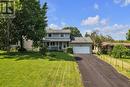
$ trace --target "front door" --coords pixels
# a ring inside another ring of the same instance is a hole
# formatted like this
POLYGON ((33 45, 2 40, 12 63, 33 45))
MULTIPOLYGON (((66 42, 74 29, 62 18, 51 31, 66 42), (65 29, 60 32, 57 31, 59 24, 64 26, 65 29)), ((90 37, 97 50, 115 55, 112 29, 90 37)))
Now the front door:
POLYGON ((62 42, 59 42, 59 50, 62 50, 62 42))

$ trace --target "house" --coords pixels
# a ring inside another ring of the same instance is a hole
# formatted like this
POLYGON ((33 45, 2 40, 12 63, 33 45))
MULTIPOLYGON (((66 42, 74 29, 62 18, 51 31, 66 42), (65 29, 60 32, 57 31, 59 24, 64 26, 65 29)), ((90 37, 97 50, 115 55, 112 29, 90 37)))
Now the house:
POLYGON ((47 34, 43 41, 44 41, 44 43, 47 47, 48 45, 48 50, 59 50, 57 51, 63 50, 68 47, 69 47, 69 44, 71 40, 70 37, 70 30, 56 30, 48 29, 46 30, 47 34))
POLYGON ((77 37, 71 38, 70 33, 72 32, 69 30, 56 30, 48 29, 47 31, 47 35, 44 39, 44 43, 47 47, 48 45, 48 50, 56 50, 60 51, 65 49, 70 46, 73 47, 73 52, 75 53, 88 54, 92 53, 92 41, 90 37, 77 37))
POLYGON ((104 51, 108 52, 112 50, 115 45, 123 45, 130 49, 130 43, 125 42, 119 43, 121 42, 103 42, 102 45, 102 49, 103 47, 104 51))
MULTIPOLYGON (((47 45, 48 50, 53 51, 64 51, 67 47, 71 47, 73 48, 73 52, 77 54, 91 54, 92 52, 92 43, 93 43, 90 37, 74 37, 72 38, 70 34, 72 32, 69 30, 59 30, 47 29, 46 32, 46 36, 47 37, 43 38, 43 43, 46 47, 47 45)), ((29 40, 25 41, 24 42, 24 47, 28 50, 34 50, 34 48, 32 46, 33 41, 29 40)), ((35 48, 35 50, 39 50, 37 49, 35 48)))

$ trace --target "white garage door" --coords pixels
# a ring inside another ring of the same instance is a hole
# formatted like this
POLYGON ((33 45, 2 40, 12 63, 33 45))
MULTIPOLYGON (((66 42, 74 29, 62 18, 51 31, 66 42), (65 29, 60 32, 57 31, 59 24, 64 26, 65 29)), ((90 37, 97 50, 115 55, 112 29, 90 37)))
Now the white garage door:
POLYGON ((90 52, 90 46, 84 46, 80 47, 74 46, 73 48, 73 52, 76 54, 90 54, 91 50, 90 52))

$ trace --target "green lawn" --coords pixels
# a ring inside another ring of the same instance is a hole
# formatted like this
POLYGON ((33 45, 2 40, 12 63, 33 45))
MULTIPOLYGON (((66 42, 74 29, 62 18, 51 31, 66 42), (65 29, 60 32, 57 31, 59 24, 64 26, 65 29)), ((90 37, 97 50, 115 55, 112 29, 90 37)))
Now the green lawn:
POLYGON ((54 52, 48 53, 48 56, 44 57, 40 55, 41 54, 35 52, 23 53, 12 53, 8 54, 4 52, 0 52, 0 87, 83 87, 82 84, 81 77, 79 73, 78 67, 75 61, 73 56, 65 53, 59 52, 54 52))
POLYGON ((130 78, 130 59, 126 58, 127 59, 123 58, 123 59, 118 58, 114 58, 107 55, 99 55, 101 56, 97 55, 99 58, 106 62, 110 64, 118 71, 129 78, 130 78))

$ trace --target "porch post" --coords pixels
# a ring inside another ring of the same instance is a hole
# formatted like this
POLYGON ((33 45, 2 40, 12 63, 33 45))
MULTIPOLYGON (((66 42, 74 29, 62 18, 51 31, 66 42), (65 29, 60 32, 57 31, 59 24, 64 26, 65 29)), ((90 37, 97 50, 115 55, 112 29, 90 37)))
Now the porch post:
POLYGON ((59 41, 58 43, 58 52, 59 50, 59 41))

